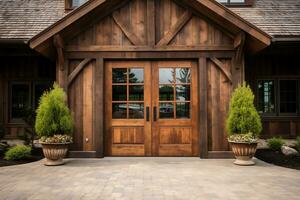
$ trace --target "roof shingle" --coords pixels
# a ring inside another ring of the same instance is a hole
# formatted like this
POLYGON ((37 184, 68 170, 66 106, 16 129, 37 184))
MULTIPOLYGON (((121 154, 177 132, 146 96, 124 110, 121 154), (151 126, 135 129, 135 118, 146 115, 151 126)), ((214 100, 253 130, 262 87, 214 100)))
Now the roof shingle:
MULTIPOLYGON (((40 32, 66 15, 64 8, 64 0, 0 0, 0 39, 18 39, 27 40, 31 38, 35 35, 40 32)), ((270 35, 274 37, 300 37, 300 0, 257 0, 253 7, 230 7, 231 10, 270 35)))

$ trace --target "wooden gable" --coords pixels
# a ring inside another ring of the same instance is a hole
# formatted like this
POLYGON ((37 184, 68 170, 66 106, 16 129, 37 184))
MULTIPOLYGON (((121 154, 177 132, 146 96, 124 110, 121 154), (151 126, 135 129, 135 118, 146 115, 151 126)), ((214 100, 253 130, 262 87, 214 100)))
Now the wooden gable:
POLYGON ((158 50, 168 48, 172 49, 181 48, 185 49, 190 48, 207 50, 212 49, 233 49, 233 36, 218 25, 204 16, 200 14, 192 12, 190 9, 180 6, 172 0, 164 0, 156 1, 155 8, 153 1, 132 0, 122 7, 114 11, 109 15, 104 18, 97 21, 85 30, 77 35, 67 43, 67 50, 102 50, 100 49, 120 50, 120 48, 131 49, 151 47, 158 50))

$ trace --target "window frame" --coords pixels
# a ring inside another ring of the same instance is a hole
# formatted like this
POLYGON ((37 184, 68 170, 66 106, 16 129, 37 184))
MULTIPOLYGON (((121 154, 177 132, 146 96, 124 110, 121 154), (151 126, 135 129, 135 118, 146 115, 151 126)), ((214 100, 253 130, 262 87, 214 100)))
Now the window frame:
POLYGON ((274 80, 274 85, 275 101, 275 112, 271 113, 261 113, 259 114, 263 117, 273 117, 277 118, 284 117, 299 117, 300 115, 300 101, 299 103, 300 97, 300 77, 281 77, 268 76, 264 77, 259 77, 255 82, 255 105, 258 110, 259 102, 259 98, 258 83, 259 81, 268 80, 274 80), (280 110, 280 81, 282 81, 283 80, 292 80, 297 81, 296 95, 297 101, 296 100, 297 106, 296 104, 297 111, 294 113, 281 113, 280 110))
POLYGON ((253 6, 255 2, 255 0, 244 0, 244 2, 231 2, 231 0, 227 0, 227 2, 221 2, 217 1, 220 3, 226 6, 230 7, 234 7, 237 6, 235 7, 246 6, 253 6))
POLYGON ((10 80, 8 86, 9 95, 8 98, 9 101, 8 106, 8 123, 11 124, 25 124, 24 120, 21 118, 13 118, 12 115, 12 97, 13 99, 12 92, 12 86, 15 85, 20 85, 24 84, 28 85, 29 89, 29 104, 33 109, 36 102, 35 101, 35 91, 36 85, 41 84, 49 85, 50 88, 51 86, 51 82, 53 81, 47 80, 36 80, 38 81, 32 80, 27 80, 23 81, 19 80, 10 80))

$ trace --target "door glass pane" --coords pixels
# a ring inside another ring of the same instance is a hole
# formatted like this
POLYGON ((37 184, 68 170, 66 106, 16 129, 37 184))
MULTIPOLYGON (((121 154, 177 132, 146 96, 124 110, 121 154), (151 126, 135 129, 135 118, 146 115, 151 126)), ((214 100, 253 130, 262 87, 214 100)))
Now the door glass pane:
POLYGON ((135 85, 133 86, 129 86, 129 100, 132 101, 143 101, 144 99, 144 86, 139 86, 135 85))
POLYGON ((11 93, 12 97, 12 101, 11 106, 12 104, 11 111, 11 117, 14 119, 20 119, 24 117, 25 111, 26 110, 30 108, 30 104, 29 100, 30 96, 30 91, 29 84, 13 84, 12 87, 12 91, 11 93))
POLYGON ((126 82, 127 78, 127 68, 115 68, 113 69, 112 70, 112 75, 113 83, 126 83, 127 81, 126 82))
POLYGON ((127 99, 127 87, 122 85, 121 86, 119 85, 114 85, 113 88, 113 95, 112 93, 113 99, 112 97, 113 101, 126 101, 127 99))
POLYGON ((144 104, 142 103, 130 103, 129 106, 129 118, 132 119, 143 119, 144 117, 144 104))
POLYGON ((144 81, 144 69, 139 68, 133 69, 135 68, 130 68, 129 71, 129 82, 132 83, 143 83, 144 81))
POLYGON ((177 85, 176 88, 176 100, 179 101, 189 101, 190 99, 190 85, 177 85))
POLYGON ((174 98, 174 86, 170 85, 163 85, 159 86, 159 99, 160 101, 173 100, 174 98))
POLYGON ((190 103, 176 103, 176 118, 190 118, 190 103))
POLYGON ((113 103, 112 106, 112 118, 115 119, 123 119, 127 118, 127 105, 124 103, 113 103))
POLYGON ((172 103, 160 103, 159 114, 159 118, 174 118, 174 104, 172 103))
POLYGON ((165 83, 163 84, 172 83, 174 82, 174 77, 175 69, 173 68, 160 68, 159 71, 159 82, 160 84, 165 83))
POLYGON ((191 79, 190 69, 188 68, 176 68, 176 83, 190 83, 191 79))

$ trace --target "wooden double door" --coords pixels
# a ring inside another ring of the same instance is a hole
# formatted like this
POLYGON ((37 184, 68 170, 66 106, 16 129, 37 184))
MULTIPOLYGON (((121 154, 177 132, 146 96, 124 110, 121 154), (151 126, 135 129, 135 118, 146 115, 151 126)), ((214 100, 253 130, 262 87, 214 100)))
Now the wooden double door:
POLYGON ((105 68, 105 124, 105 154, 108 156, 198 156, 199 152, 198 111, 197 63, 190 61, 111 61, 106 63, 105 68))

